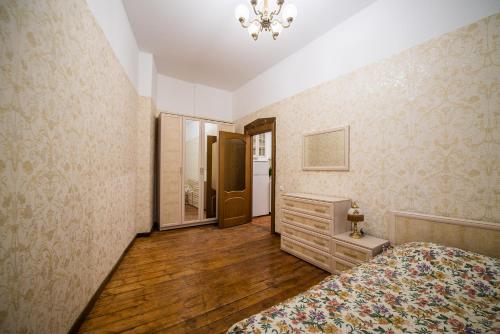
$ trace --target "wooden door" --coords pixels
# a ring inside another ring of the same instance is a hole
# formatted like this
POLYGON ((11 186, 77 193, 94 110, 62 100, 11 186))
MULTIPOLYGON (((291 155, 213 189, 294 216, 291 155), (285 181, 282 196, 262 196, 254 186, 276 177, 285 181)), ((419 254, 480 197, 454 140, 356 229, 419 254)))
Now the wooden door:
POLYGON ((247 135, 221 131, 219 134, 219 194, 218 215, 219 227, 224 228, 251 222, 251 209, 250 205, 251 195, 251 189, 250 185, 251 179, 251 137, 247 135))
POLYGON ((182 119, 180 116, 164 114, 160 114, 159 129, 160 140, 159 145, 159 169, 158 173, 159 183, 159 192, 158 200, 160 228, 167 228, 173 225, 179 225, 182 221, 181 199, 182 187, 182 119))
POLYGON ((213 167, 214 151, 214 145, 217 141, 217 136, 207 135, 206 140, 206 175, 207 175, 205 185, 205 202, 206 218, 216 218, 216 191, 214 183, 213 176, 218 177, 212 174, 215 172, 213 167))

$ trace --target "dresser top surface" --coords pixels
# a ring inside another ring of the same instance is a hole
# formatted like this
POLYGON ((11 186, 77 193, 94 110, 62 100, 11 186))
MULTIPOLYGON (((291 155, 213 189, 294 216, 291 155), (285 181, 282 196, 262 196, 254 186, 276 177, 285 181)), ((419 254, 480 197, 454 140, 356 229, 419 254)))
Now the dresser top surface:
POLYGON ((332 238, 342 241, 359 246, 363 247, 364 248, 373 249, 382 246, 387 243, 388 243, 388 240, 377 238, 373 236, 367 235, 365 234, 363 238, 359 239, 353 239, 348 235, 352 232, 350 231, 341 234, 335 235, 332 238))
POLYGON ((339 202, 350 201, 350 199, 346 198, 331 196, 314 194, 298 193, 286 193, 282 195, 285 196, 306 199, 329 202, 339 202))

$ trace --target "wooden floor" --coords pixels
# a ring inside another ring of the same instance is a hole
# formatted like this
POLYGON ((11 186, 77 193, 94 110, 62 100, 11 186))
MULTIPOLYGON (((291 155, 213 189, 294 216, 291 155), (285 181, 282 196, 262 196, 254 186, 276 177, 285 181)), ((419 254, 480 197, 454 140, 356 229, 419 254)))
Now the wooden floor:
POLYGON ((260 219, 257 224, 252 223, 226 229, 219 229, 214 225, 152 233, 150 237, 136 239, 80 329, 81 333, 123 332, 134 333, 223 333, 234 323, 297 294, 327 277, 328 273, 279 250, 280 236, 270 234, 269 229, 260 219))

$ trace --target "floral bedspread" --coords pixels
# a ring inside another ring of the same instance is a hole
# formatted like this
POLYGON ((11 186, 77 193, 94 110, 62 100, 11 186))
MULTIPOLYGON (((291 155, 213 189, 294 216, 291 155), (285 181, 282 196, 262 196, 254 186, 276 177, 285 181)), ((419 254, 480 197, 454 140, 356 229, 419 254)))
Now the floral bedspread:
POLYGON ((426 243, 409 243, 395 248, 387 254, 381 255, 369 262, 345 272, 339 276, 331 276, 305 292, 235 324, 227 332, 232 334, 242 333, 384 333, 500 333, 500 260, 457 249, 426 243))

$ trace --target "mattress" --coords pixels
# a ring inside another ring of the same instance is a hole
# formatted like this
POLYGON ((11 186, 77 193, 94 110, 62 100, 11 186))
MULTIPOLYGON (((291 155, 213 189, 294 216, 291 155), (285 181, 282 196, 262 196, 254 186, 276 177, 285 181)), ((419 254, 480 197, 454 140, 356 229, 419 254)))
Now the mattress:
POLYGON ((237 323, 229 329, 228 333, 366 333, 500 333, 500 285, 499 281, 500 260, 458 249, 427 243, 409 243, 397 247, 385 254, 379 256, 369 262, 343 273, 339 276, 331 276, 305 292, 237 323))

